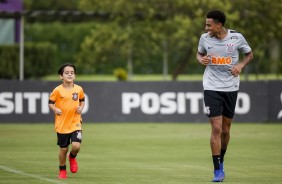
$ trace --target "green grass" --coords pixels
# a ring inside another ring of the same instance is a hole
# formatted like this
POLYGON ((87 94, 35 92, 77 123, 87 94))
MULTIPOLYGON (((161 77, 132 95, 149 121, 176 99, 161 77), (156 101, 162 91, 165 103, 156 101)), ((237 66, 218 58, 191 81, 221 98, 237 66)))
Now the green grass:
MULTIPOLYGON (((201 183, 206 184, 211 183, 213 169, 209 144, 210 125, 206 123, 124 123, 84 123, 83 140, 81 151, 78 157, 79 172, 75 174, 68 172, 69 178, 63 181, 56 178, 58 170, 58 148, 56 144, 56 136, 52 123, 48 124, 0 124, 1 133, 0 154, 0 183, 18 183, 22 184, 45 183, 56 183, 83 184, 87 183, 102 184, 168 184, 201 183)), ((231 139, 225 160, 226 178, 224 182, 236 184, 268 183, 275 184, 282 183, 282 124, 269 124, 233 123, 231 139)))
MULTIPOLYGON (((117 80, 114 75, 79 75, 78 73, 76 80, 79 81, 117 81, 117 80)), ((168 75, 166 79, 164 79, 163 75, 133 75, 132 79, 129 81, 172 81, 172 79, 171 75, 168 75)), ((259 80, 282 80, 282 75, 276 76, 278 75, 273 74, 269 74, 265 75, 262 74, 258 75, 249 75, 247 80, 245 76, 246 75, 241 75, 241 80, 243 81, 248 80, 252 81, 259 80)), ((202 79, 202 74, 193 75, 179 75, 177 81, 201 81, 202 79)), ((43 80, 56 81, 60 80, 59 79, 58 75, 50 75, 45 77, 44 76, 43 80)))

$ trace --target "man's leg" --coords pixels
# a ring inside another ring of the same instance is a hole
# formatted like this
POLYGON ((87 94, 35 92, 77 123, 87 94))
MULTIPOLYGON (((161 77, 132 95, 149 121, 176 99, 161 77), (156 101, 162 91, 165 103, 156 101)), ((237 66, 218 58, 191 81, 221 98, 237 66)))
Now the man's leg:
POLYGON ((221 140, 222 122, 222 117, 220 116, 216 116, 218 117, 212 117, 210 118, 211 128, 212 126, 211 132, 210 143, 211 149, 214 165, 214 170, 219 170, 220 166, 219 167, 220 156, 221 144, 221 140))
POLYGON ((214 167, 214 177, 212 181, 215 182, 221 182, 224 178, 224 173, 221 171, 220 166, 220 161, 221 143, 222 124, 222 116, 215 116, 217 117, 212 117, 210 118, 210 122, 212 127, 210 140, 210 144, 211 148, 213 161, 214 167))
POLYGON ((220 156, 221 154, 220 162, 223 163, 224 161, 225 152, 226 152, 230 138, 230 131, 232 119, 228 118, 224 116, 223 117, 222 129, 221 138, 221 152, 220 156))

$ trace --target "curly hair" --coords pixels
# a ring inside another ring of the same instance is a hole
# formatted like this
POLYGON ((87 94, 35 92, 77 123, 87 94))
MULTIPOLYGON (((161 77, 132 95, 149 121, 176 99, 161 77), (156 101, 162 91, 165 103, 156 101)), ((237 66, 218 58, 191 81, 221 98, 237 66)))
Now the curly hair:
POLYGON ((222 25, 223 26, 225 25, 226 17, 224 13, 222 11, 218 10, 213 10, 209 12, 208 12, 206 16, 206 18, 210 18, 216 21, 216 22, 220 22, 222 25))

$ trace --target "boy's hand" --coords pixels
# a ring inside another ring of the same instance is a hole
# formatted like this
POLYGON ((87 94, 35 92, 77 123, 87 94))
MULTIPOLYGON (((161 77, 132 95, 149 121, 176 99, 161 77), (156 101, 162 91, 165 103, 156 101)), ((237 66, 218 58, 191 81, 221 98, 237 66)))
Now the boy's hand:
POLYGON ((61 109, 57 108, 54 109, 55 114, 60 116, 62 113, 61 109))
POLYGON ((80 105, 77 109, 77 113, 81 114, 83 110, 83 109, 80 105))

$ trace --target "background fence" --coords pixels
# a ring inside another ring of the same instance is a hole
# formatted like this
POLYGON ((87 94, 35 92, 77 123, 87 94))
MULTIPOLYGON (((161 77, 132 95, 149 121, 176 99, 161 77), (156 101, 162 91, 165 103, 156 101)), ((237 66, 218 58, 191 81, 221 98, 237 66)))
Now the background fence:
MULTIPOLYGON (((83 88, 87 96, 86 101, 86 105, 84 111, 83 120, 87 122, 206 122, 207 119, 204 113, 202 83, 200 82, 78 82, 83 88)), ((25 122, 29 123, 40 122, 53 122, 54 118, 53 112, 51 112, 48 106, 48 100, 50 92, 60 83, 56 82, 38 81, 26 81, 0 80, 0 122, 25 122)), ((282 122, 282 81, 261 81, 259 82, 241 82, 240 90, 237 101, 235 121, 240 122, 282 122)))

